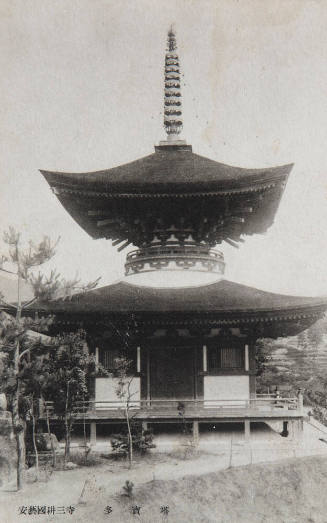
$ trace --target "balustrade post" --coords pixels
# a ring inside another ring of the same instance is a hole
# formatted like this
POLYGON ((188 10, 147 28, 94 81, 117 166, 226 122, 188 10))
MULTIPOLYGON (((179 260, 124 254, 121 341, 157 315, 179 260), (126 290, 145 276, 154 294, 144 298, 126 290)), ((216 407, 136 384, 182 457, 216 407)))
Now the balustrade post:
POLYGON ((96 422, 91 422, 90 427, 90 444, 93 445, 91 446, 96 445, 96 422))
POLYGON ((248 441, 250 440, 250 421, 249 419, 245 419, 244 424, 244 428, 245 440, 248 441))

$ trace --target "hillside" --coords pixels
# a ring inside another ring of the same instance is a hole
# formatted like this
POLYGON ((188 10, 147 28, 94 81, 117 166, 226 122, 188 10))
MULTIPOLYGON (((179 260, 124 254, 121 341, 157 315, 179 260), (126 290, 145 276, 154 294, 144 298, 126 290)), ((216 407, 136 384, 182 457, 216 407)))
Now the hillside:
MULTIPOLYGON (((327 488, 327 459, 318 457, 285 460, 278 463, 247 466, 201 476, 184 477, 181 481, 163 481, 140 488, 136 494, 138 504, 144 506, 144 513, 142 521, 160 521, 160 517, 151 519, 151 513, 155 515, 155 509, 163 503, 169 504, 171 517, 169 521, 180 522, 207 522, 224 523, 245 522, 296 523, 305 522, 318 523, 326 522, 327 498, 320 495, 327 488)), ((127 512, 123 521, 129 521, 127 512)))
POLYGON ((298 388, 310 389, 314 390, 324 388, 325 378, 327 371, 327 317, 324 317, 306 331, 297 336, 285 338, 279 338, 276 340, 261 340, 258 344, 263 352, 268 358, 265 364, 265 370, 262 376, 257 379, 257 383, 261 391, 266 392, 268 386, 272 391, 277 386, 282 388, 285 386, 290 385, 294 391, 298 388))

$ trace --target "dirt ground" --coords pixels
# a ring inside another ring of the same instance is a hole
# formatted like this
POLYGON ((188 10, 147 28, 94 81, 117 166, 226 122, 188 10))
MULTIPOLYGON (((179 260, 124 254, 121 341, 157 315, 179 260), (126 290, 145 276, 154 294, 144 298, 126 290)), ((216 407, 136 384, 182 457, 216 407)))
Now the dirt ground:
POLYGON ((57 522, 125 522, 136 521, 153 523, 167 521, 176 523, 191 522, 219 522, 223 523, 248 522, 327 523, 327 498, 324 494, 327 486, 327 428, 315 423, 305 423, 303 438, 283 438, 275 431, 268 427, 259 427, 251 433, 251 442, 245 442, 243 431, 233 430, 212 434, 202 434, 199 447, 192 447, 186 436, 179 437, 177 447, 171 444, 177 437, 166 434, 156 438, 157 449, 144 457, 136 456, 131 471, 125 460, 104 459, 102 452, 109 458, 108 445, 100 442, 92 451, 89 457, 89 466, 83 466, 83 450, 75 446, 72 460, 80 465, 74 470, 57 470, 48 477, 42 472, 40 480, 36 483, 33 469, 29 469, 23 491, 16 493, 14 484, 4 485, 0 490, 0 523, 14 523, 22 521, 57 522), (134 486, 131 498, 123 495, 123 487, 126 481, 132 481, 134 486))
POLYGON ((202 452, 184 449, 166 456, 159 454, 136 460, 131 471, 125 462, 102 459, 97 465, 66 471, 55 471, 48 481, 29 482, 21 493, 13 492, 8 488, 0 493, 0 522, 13 523, 24 521, 55 522, 100 522, 104 521, 119 522, 154 522, 168 521, 176 523, 191 522, 252 522, 327 523, 327 498, 324 494, 327 487, 327 456, 291 458, 275 463, 258 464, 229 468, 226 460, 225 470, 216 471, 219 458, 202 452), (44 507, 55 507, 55 514, 28 514, 31 508, 44 507), (122 488, 127 480, 134 482, 133 497, 122 496, 122 488), (86 480, 88 480, 82 502, 78 503, 86 480), (157 473, 160 469, 160 480, 157 473))

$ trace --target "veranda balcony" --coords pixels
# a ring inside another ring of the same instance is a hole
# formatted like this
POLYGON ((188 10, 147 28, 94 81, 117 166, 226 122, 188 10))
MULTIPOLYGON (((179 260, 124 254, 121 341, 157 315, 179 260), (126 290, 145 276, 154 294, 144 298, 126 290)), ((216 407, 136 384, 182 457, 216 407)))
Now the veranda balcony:
MULTIPOLYGON (((181 419, 192 421, 197 420, 205 422, 222 419, 227 420, 242 420, 246 419, 263 420, 268 418, 275 419, 287 419, 303 417, 303 398, 301 394, 296 397, 277 397, 271 394, 261 394, 249 399, 148 399, 136 400, 132 398, 128 403, 122 400, 94 401, 77 402, 75 406, 75 414, 77 419, 118 421, 126 418, 126 407, 130 412, 130 416, 141 421, 175 421, 181 419)), ((56 418, 52 402, 46 402, 46 407, 51 418, 56 418)))

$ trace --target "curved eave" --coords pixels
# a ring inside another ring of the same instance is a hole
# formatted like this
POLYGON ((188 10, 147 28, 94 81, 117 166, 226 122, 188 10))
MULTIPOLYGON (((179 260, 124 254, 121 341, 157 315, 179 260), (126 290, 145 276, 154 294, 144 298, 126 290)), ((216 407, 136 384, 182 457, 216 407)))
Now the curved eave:
POLYGON ((126 164, 106 170, 82 173, 71 173, 40 170, 51 187, 59 193, 64 193, 118 198, 175 197, 214 195, 242 192, 249 192, 261 189, 277 182, 285 182, 294 164, 260 169, 248 169, 226 165, 192 153, 191 151, 173 152, 166 151, 156 153, 126 164))
POLYGON ((103 316, 109 316, 118 320, 134 319, 139 323, 162 324, 198 324, 205 323, 213 326, 218 324, 231 326, 242 325, 256 330, 258 337, 273 337, 294 335, 306 329, 323 315, 327 308, 327 298, 313 298, 279 295, 223 280, 209 285, 176 289, 158 289, 136 286, 122 282, 88 292, 82 295, 74 296, 72 300, 55 302, 44 308, 40 305, 37 306, 40 311, 57 314, 58 320, 72 323, 80 321, 99 322, 103 316))
MULTIPOLYGON (((126 214, 140 214, 139 202, 145 203, 156 213, 159 209, 158 204, 165 205, 167 200, 171 202, 190 199, 205 200, 211 205, 210 209, 220 215, 235 216, 239 221, 240 205, 245 207, 245 219, 238 229, 238 235, 259 234, 265 233, 272 224, 280 202, 292 164, 268 169, 245 169, 229 166, 192 154, 193 161, 171 161, 169 154, 162 159, 158 152, 149 157, 106 171, 99 171, 92 173, 64 173, 41 171, 45 178, 63 206, 80 226, 93 238, 117 238, 117 226, 109 224, 117 221, 126 214), (96 218, 100 208, 109 225, 99 227, 96 218), (155 163, 152 159, 148 165, 146 159, 156 157, 155 163), (251 207, 251 213, 246 211, 251 207), (225 206, 227 199, 229 203, 225 206)), ((120 239, 134 243, 134 238, 123 234, 120 239)), ((226 226, 224 233, 227 237, 230 229, 226 226)), ((239 241, 236 234, 234 240, 239 241)))

